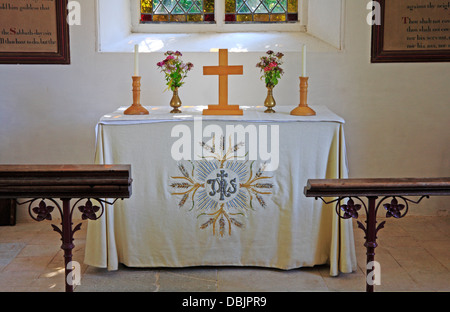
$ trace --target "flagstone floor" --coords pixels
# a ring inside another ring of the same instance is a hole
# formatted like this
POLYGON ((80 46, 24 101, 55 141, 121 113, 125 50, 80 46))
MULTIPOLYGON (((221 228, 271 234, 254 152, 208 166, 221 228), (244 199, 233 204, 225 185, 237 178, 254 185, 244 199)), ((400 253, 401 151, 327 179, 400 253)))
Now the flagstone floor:
MULTIPOLYGON (((140 291, 150 292, 193 291, 233 291, 237 292, 254 291, 347 291, 358 292, 365 291, 365 260, 364 235, 360 229, 354 227, 358 269, 350 274, 342 274, 337 277, 329 277, 329 267, 325 265, 286 271, 273 269, 249 267, 201 267, 170 269, 166 268, 133 269, 122 266, 115 272, 88 266, 83 264, 86 228, 84 223, 81 230, 75 234, 74 260, 81 263, 82 276, 80 285, 76 286, 75 291, 82 292, 140 291)), ((381 285, 375 287, 376 291, 450 291, 450 216, 440 217, 428 217, 408 216, 399 220, 388 219, 385 228, 379 232, 379 246, 376 250, 376 260, 381 264, 381 285)), ((53 232, 48 221, 19 223, 15 226, 0 226, 0 292, 39 292, 64 291, 63 253, 60 249, 59 235, 53 232)))

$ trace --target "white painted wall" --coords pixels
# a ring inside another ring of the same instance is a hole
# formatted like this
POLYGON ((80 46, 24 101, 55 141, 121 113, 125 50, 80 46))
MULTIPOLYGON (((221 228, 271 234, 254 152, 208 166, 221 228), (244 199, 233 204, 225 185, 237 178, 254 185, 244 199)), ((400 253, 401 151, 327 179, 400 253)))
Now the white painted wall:
POLYGON ((329 43, 335 47, 341 49, 342 45, 341 41, 343 32, 342 25, 341 16, 346 14, 344 13, 346 1, 338 0, 312 0, 307 2, 308 10, 308 20, 307 24, 309 33, 329 43))
MULTIPOLYGON (((311 105, 324 104, 347 120, 345 127, 350 170, 350 177, 427 177, 450 176, 450 103, 449 99, 450 63, 406 64, 370 64, 370 28, 366 23, 366 1, 347 1, 345 9, 345 39, 343 51, 311 52, 308 56, 308 71, 310 78, 309 101, 311 105)), ((42 65, 0 65, 0 164, 92 163, 94 158, 95 126, 101 116, 119 107, 131 104, 131 77, 133 69, 133 57, 131 53, 96 53, 96 23, 94 0, 81 0, 82 15, 81 26, 71 26, 71 48, 72 64, 68 66, 42 65)), ((262 105, 266 91, 255 65, 262 53, 231 53, 230 64, 244 64, 245 77, 230 78, 230 102, 248 105, 262 105)), ((217 102, 217 80, 202 76, 202 66, 216 63, 217 53, 184 53, 184 60, 193 62, 196 67, 179 93, 184 105, 203 105, 217 102)), ((165 91, 163 75, 158 72, 155 64, 164 58, 161 52, 141 55, 142 94, 141 101, 144 105, 168 105, 171 95, 165 91)), ((300 54, 287 51, 285 66, 287 72, 274 92, 278 105, 298 106, 298 77, 300 70, 300 54)), ((442 197, 423 201, 421 205, 411 207, 410 214, 431 215, 448 215, 450 207, 442 197)))

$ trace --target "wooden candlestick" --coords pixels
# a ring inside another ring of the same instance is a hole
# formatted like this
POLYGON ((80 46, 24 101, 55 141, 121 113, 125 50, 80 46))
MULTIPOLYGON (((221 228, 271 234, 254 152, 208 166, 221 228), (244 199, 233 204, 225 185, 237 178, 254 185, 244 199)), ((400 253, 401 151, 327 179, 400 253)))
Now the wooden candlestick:
POLYGON ((148 110, 145 109, 140 103, 140 91, 141 82, 140 84, 141 77, 139 76, 132 76, 133 84, 132 82, 133 90, 133 104, 123 112, 126 115, 145 115, 149 114, 148 110))
POLYGON ((316 115, 316 112, 309 107, 308 106, 307 102, 308 82, 309 77, 300 77, 300 102, 299 106, 292 110, 290 114, 292 115, 301 116, 312 116, 316 115))

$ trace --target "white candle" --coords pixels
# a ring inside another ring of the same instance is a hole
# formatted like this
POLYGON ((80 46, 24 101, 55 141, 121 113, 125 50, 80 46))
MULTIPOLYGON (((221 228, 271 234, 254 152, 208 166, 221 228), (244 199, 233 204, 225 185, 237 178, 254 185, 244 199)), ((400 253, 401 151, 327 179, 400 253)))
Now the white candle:
POLYGON ((306 45, 303 45, 302 54, 302 77, 306 77, 306 45))
POLYGON ((139 47, 136 43, 135 47, 135 51, 134 68, 134 76, 139 76, 139 47))

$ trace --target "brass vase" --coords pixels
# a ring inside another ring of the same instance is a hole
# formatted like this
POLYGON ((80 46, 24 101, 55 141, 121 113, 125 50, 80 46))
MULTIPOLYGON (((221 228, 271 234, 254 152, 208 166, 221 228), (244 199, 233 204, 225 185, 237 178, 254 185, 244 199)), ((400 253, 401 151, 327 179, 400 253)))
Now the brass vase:
POLYGON ((175 88, 173 91, 173 95, 170 101, 170 106, 174 109, 169 113, 182 113, 182 111, 178 108, 181 107, 182 103, 178 95, 178 88, 175 88))
POLYGON ((273 86, 267 86, 267 90, 268 90, 267 96, 264 102, 264 106, 268 108, 263 112, 268 113, 275 113, 275 110, 272 108, 276 106, 275 98, 274 100, 273 93, 273 86))

